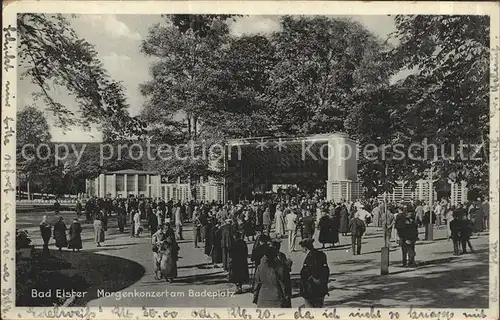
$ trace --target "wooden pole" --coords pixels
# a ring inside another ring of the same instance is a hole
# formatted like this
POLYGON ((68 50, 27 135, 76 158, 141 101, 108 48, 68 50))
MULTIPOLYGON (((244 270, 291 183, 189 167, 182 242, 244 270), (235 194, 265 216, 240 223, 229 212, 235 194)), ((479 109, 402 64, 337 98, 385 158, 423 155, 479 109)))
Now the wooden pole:
MULTIPOLYGON (((388 192, 384 191, 383 209, 384 219, 384 247, 381 248, 381 275, 385 275, 389 274, 390 246, 388 235, 388 224, 387 201, 387 193, 388 192)), ((384 182, 387 182, 387 173, 388 169, 386 163, 385 168, 384 182)))
POLYGON ((433 177, 434 165, 433 163, 430 170, 429 179, 429 203, 430 215, 430 219, 428 227, 428 240, 432 241, 433 239, 433 217, 434 213, 433 202, 433 177))

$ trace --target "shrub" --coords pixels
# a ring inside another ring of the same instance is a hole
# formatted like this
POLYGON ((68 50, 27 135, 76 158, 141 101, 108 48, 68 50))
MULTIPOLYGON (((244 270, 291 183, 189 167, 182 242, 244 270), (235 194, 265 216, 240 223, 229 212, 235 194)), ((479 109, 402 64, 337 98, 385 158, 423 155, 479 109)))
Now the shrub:
POLYGON ((16 230, 16 249, 26 248, 30 248, 31 246, 32 241, 28 235, 28 231, 26 230, 16 230))

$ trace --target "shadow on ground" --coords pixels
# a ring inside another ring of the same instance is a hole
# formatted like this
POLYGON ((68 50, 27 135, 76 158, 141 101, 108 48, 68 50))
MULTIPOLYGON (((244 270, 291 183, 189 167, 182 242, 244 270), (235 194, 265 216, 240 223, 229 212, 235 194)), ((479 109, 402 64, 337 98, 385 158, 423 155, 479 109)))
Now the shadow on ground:
MULTIPOLYGON (((43 258, 38 250, 32 262, 31 271, 24 273, 17 281, 16 288, 26 292, 26 294, 20 294, 16 301, 16 306, 36 306, 53 305, 42 299, 31 299, 31 288, 46 292, 50 290, 54 299, 56 289, 74 290, 88 292, 85 296, 74 301, 74 305, 84 305, 89 301, 97 298, 97 291, 102 289, 107 292, 115 292, 128 287, 140 279, 145 274, 145 269, 139 264, 133 261, 113 256, 98 254, 87 251, 74 252, 70 251, 51 251, 49 258, 43 258)), ((23 262, 19 262, 16 267, 20 267, 23 262)), ((56 303, 62 303, 59 298, 56 303)), ((23 265, 26 266, 26 260, 23 265)))
POLYGON ((473 258, 459 264, 454 263, 455 258, 448 258, 419 263, 417 269, 404 269, 393 272, 387 276, 373 275, 360 277, 351 283, 345 282, 334 290, 340 291, 337 298, 332 301, 326 301, 325 307, 331 306, 356 307, 384 307, 395 308, 404 305, 410 306, 413 300, 421 308, 488 308, 488 284, 489 280, 488 259, 488 253, 481 250, 473 258), (432 270, 428 267, 439 264, 439 270, 432 270))

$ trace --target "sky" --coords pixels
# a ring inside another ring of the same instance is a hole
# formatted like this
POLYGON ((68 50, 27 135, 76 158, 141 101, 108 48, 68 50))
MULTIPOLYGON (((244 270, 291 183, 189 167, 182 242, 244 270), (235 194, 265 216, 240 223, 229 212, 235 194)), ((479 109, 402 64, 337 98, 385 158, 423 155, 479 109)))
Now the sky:
MULTIPOLYGON (((130 107, 129 113, 136 116, 140 111, 145 100, 138 89, 140 84, 150 80, 149 67, 153 59, 140 52, 141 41, 147 37, 150 26, 163 21, 160 15, 119 15, 108 14, 104 15, 88 15, 66 16, 78 36, 94 45, 104 66, 113 79, 123 82, 130 107)), ((235 36, 254 34, 268 34, 279 30, 279 16, 254 16, 240 17, 229 23, 230 32, 235 36)), ((89 133, 79 128, 73 128, 65 132, 54 126, 54 118, 52 114, 45 113, 51 128, 52 140, 59 142, 92 142, 100 140, 101 136, 98 128, 93 128, 89 133)), ((389 34, 396 30, 392 16, 364 16, 345 16, 361 23, 370 31, 383 40, 387 39, 389 34)), ((33 105, 32 92, 36 91, 36 87, 27 80, 19 80, 18 85, 18 110, 28 105, 33 105)), ((58 101, 66 105, 71 110, 76 110, 74 100, 63 91, 55 87, 51 90, 58 101)), ((42 109, 44 106, 36 106, 42 109)))

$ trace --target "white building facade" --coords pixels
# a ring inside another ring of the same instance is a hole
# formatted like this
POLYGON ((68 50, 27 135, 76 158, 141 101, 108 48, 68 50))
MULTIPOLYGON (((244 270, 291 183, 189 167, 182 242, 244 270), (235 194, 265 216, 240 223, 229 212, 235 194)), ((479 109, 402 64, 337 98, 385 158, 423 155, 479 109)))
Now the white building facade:
MULTIPOLYGON (((169 180, 168 177, 149 171, 133 170, 120 170, 101 174, 95 179, 87 182, 87 195, 96 197, 127 198, 131 196, 137 197, 156 198, 161 198, 166 200, 183 201, 191 200, 192 196, 189 183, 181 183, 180 179, 173 181, 169 180)), ((223 184, 213 183, 199 183, 195 185, 196 193, 197 200, 207 200, 224 201, 223 184)))

